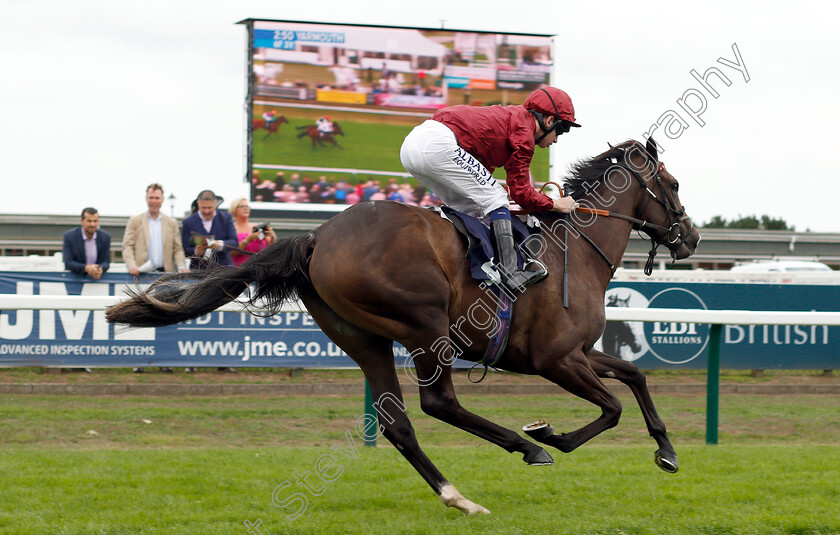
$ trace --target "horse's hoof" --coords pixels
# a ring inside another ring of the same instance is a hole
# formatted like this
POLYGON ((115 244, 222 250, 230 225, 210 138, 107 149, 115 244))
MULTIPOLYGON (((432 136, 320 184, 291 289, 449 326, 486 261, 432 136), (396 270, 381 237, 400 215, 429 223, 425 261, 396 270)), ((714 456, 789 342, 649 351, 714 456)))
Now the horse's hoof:
POLYGON ((668 451, 657 450, 655 453, 655 462, 660 468, 669 473, 676 473, 678 470, 678 462, 676 453, 668 451))
POLYGON ((485 514, 489 515, 490 511, 484 507, 467 499, 452 485, 448 483, 441 488, 439 496, 440 500, 448 507, 453 507, 459 509, 465 514, 469 515, 478 514, 485 514))
POLYGON ((550 436, 554 434, 554 430, 552 426, 543 420, 541 419, 530 424, 523 426, 522 430, 529 436, 536 441, 543 442, 550 436))
POLYGON ((542 448, 538 447, 535 450, 527 453, 523 456, 523 460, 529 465, 534 466, 546 466, 554 464, 554 460, 547 451, 542 448))

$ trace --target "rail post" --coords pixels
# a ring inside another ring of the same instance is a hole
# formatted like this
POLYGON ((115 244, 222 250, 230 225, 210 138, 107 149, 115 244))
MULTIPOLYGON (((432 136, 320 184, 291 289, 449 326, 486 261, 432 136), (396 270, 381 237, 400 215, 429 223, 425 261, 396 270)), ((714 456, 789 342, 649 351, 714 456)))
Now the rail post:
POLYGON ((375 423, 372 427, 374 435, 370 436, 365 432, 364 441, 365 446, 370 446, 375 447, 377 444, 377 440, 378 422, 376 409, 375 409, 373 397, 369 383, 366 378, 365 383, 365 393, 364 412, 365 429, 371 428, 368 424, 371 420, 375 423))
POLYGON ((706 444, 715 446, 718 442, 719 390, 720 356, 720 347, 722 324, 715 324, 711 324, 709 346, 709 352, 707 372, 707 398, 706 421, 706 444))

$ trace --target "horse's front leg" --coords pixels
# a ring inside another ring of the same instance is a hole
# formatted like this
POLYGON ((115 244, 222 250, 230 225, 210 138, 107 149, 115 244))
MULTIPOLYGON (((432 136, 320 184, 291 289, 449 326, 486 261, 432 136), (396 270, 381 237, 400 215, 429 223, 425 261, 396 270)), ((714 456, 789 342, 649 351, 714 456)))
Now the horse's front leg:
POLYGON ((599 377, 616 379, 630 388, 638 403, 650 434, 656 441, 659 447, 655 454, 655 461, 658 466, 667 472, 674 473, 678 471, 677 455, 667 435, 665 424, 658 415, 646 384, 646 378, 636 365, 593 349, 586 355, 593 369, 599 377))
POLYGON ((600 380, 581 349, 575 349, 558 359, 547 359, 538 365, 537 372, 543 377, 555 383, 569 392, 598 406, 602 412, 596 420, 577 430, 568 433, 554 434, 553 428, 543 421, 536 422, 522 428, 526 433, 534 439, 557 448, 563 452, 568 453, 602 432, 617 425, 621 415, 622 409, 620 401, 600 380))

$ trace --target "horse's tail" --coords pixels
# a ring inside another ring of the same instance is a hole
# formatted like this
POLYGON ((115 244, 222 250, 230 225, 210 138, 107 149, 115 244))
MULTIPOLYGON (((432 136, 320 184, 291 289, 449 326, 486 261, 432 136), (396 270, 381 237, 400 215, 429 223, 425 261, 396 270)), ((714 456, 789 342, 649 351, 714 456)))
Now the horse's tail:
POLYGON ((106 317, 109 322, 126 324, 135 327, 153 327, 170 325, 207 314, 240 296, 253 281, 257 283, 256 289, 249 297, 249 304, 261 306, 260 314, 270 315, 276 313, 285 302, 296 297, 300 289, 309 284, 308 265, 315 239, 312 232, 300 236, 277 241, 262 251, 254 255, 239 267, 217 266, 201 271, 162 276, 145 291, 127 291, 129 298, 107 309, 106 317))

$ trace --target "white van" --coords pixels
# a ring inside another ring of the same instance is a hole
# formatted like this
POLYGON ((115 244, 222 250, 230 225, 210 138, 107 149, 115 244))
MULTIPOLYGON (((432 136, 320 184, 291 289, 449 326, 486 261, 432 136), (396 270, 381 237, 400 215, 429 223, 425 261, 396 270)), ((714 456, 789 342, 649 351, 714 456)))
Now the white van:
POLYGON ((757 273, 780 272, 788 273, 801 272, 828 272, 832 271, 830 267, 820 262, 812 261, 776 260, 778 261, 760 261, 744 264, 734 266, 731 270, 732 272, 751 273, 757 273))

